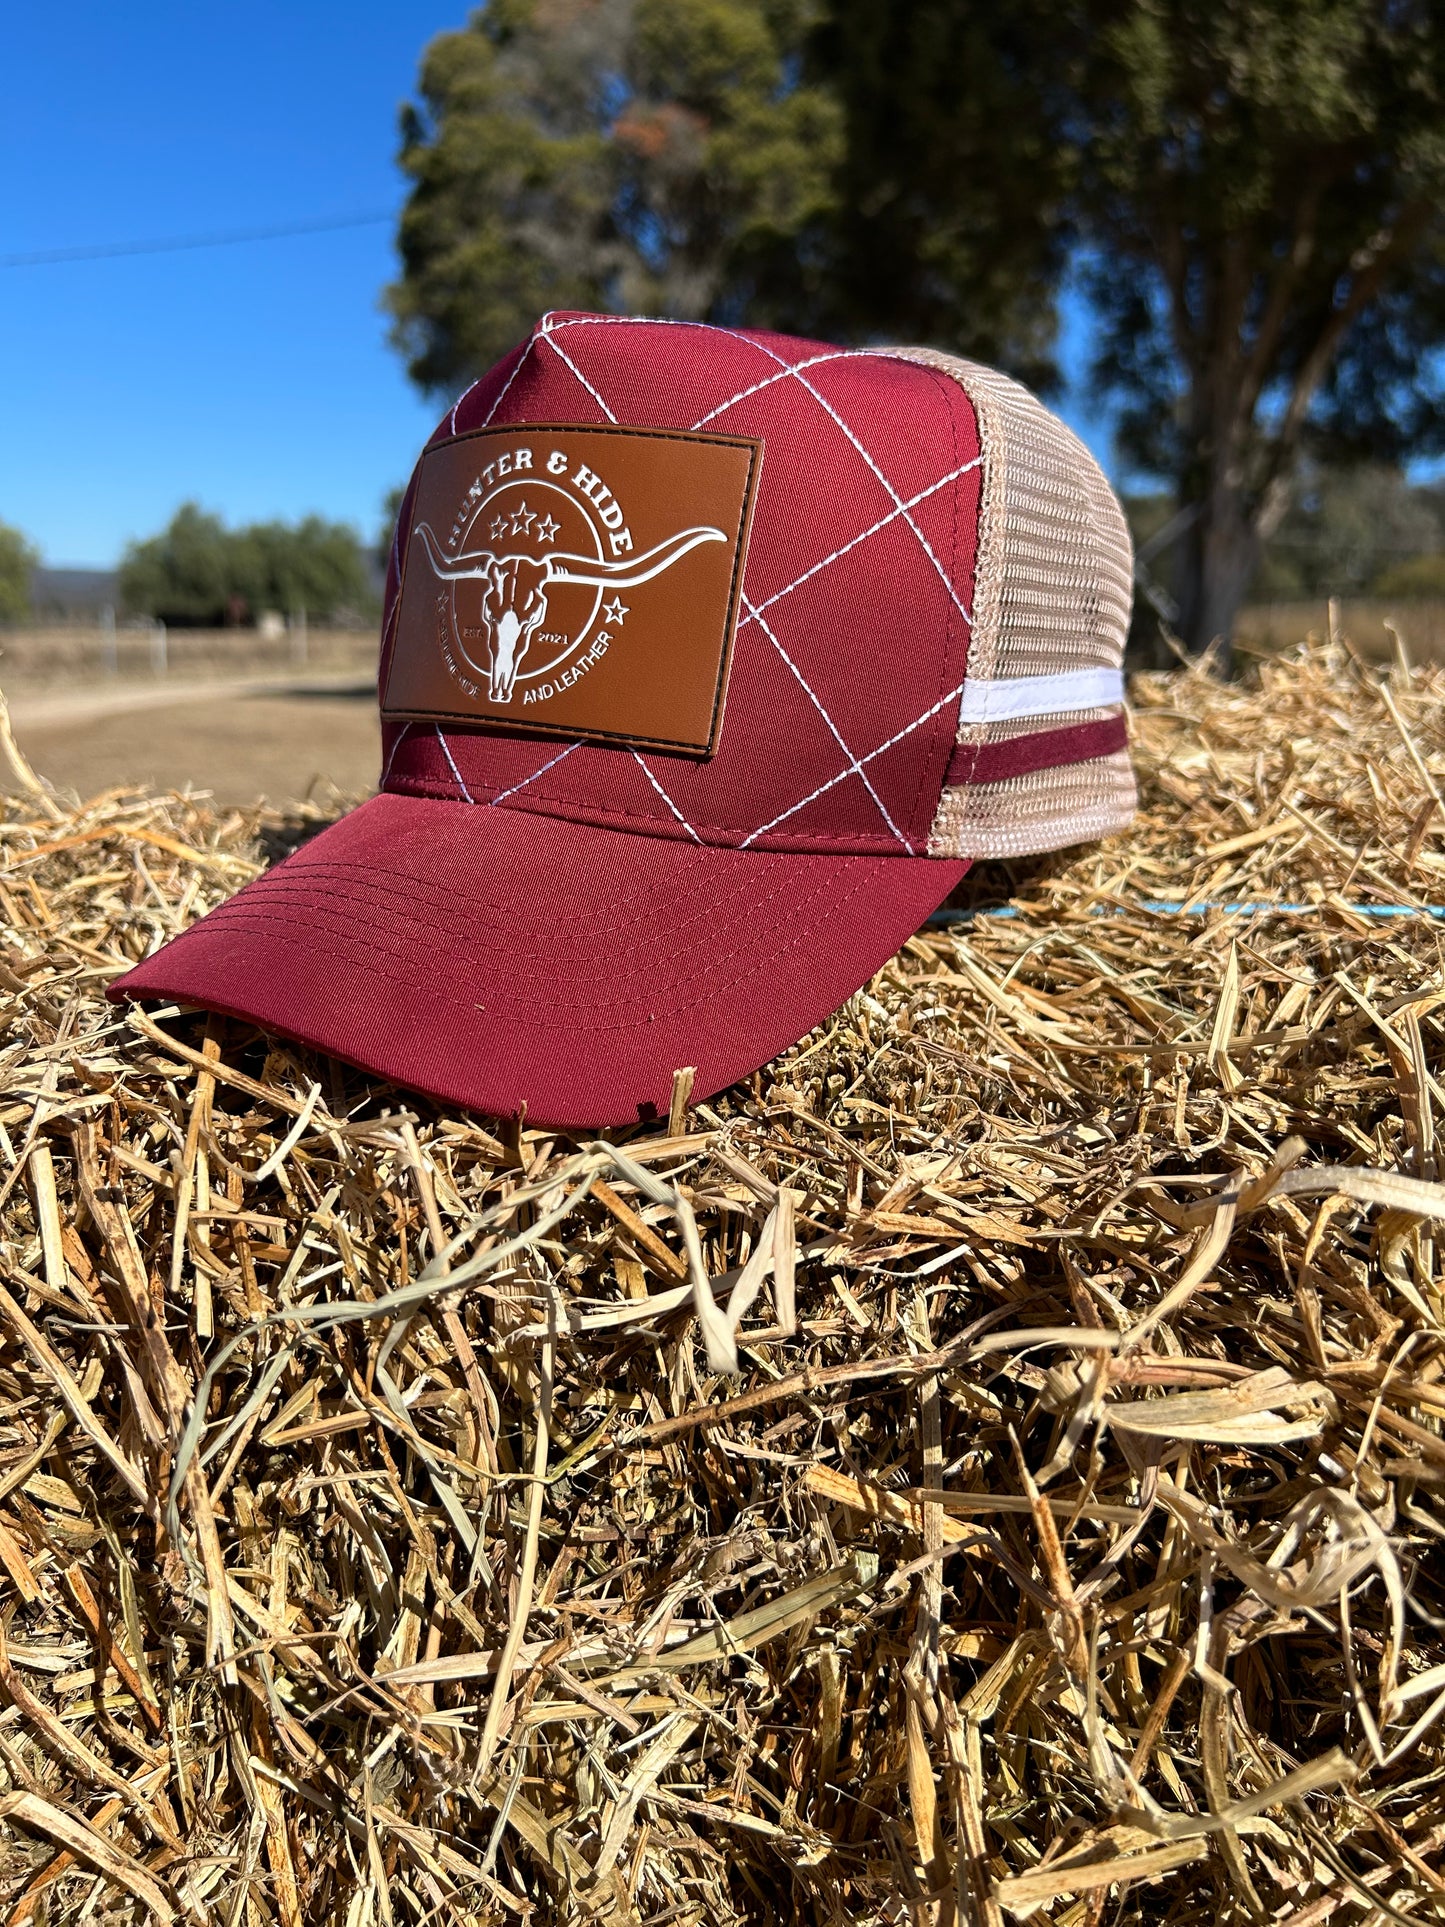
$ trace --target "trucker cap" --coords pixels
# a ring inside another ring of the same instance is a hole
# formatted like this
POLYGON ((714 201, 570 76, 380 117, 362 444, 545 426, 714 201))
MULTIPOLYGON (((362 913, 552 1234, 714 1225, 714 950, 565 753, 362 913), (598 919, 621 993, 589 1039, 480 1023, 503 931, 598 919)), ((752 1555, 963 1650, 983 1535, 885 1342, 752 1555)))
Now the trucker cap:
POLYGON ((554 312, 455 403, 424 450, 400 509, 386 585, 379 669, 383 759, 378 793, 111 985, 112 997, 177 1000, 242 1017, 457 1105, 554 1126, 618 1126, 666 1113, 675 1069, 695 1067, 694 1098, 708 1097, 794 1043, 861 986, 959 883, 972 859, 1044 851, 1121 829, 1135 807, 1120 676, 1133 569, 1120 507, 1083 444, 1020 385, 988 368, 924 348, 845 348, 776 334, 680 322, 554 312))

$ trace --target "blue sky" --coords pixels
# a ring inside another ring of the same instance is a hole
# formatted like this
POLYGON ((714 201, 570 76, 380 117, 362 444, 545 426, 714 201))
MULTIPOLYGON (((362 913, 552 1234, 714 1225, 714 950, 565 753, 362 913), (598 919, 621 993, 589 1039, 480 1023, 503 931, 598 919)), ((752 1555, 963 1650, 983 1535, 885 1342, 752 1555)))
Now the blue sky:
MULTIPOLYGON (((387 339, 379 292, 395 270, 390 223, 226 247, 0 270, 0 519, 24 528, 51 565, 112 563, 128 539, 152 534, 188 498, 237 521, 319 512, 374 533, 386 491, 403 480, 438 411, 414 391, 387 339)), ((246 7, 150 0, 123 7, 73 0, 71 5, 8 8, 4 45, 11 81, 0 126, 0 255, 159 239, 398 210, 404 187, 395 163, 398 107, 411 91, 422 49, 435 33, 466 21, 467 0, 251 0, 246 7)), ((1080 368, 1087 344, 1083 317, 1068 316, 1063 344, 1066 368, 1080 368)), ((1101 434, 1076 398, 1064 411, 1103 454, 1101 434)))
MULTIPOLYGON (((437 412, 413 392, 387 338, 378 295, 395 267, 389 225, 240 246, 0 271, 0 518, 24 528, 51 563, 107 563, 130 537, 152 533, 189 496, 235 520, 320 512, 374 531, 386 490, 404 478, 437 412)), ((0 253, 149 239, 398 209, 403 185, 395 164, 397 109, 412 88, 421 51, 435 32, 465 21, 465 0, 386 4, 384 0, 250 0, 245 7, 149 0, 126 6, 73 4, 6 9, 7 110, 0 122, 0 253)))

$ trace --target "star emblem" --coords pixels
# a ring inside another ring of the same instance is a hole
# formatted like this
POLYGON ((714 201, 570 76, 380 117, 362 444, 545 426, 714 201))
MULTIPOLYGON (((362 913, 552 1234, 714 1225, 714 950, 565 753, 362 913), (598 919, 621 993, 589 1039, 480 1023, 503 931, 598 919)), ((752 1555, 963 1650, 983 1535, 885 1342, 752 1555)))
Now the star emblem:
POLYGON ((529 533, 532 522, 536 520, 535 512, 528 510, 524 500, 512 515, 510 522, 510 532, 514 535, 529 533))
POLYGON ((543 520, 539 521, 536 532, 538 539, 544 543, 549 543, 554 540, 560 529, 560 525, 549 513, 543 520))
POLYGON ((493 518, 489 526, 490 535, 493 541, 499 540, 507 531, 509 526, 509 518, 503 515, 499 515, 493 518))
POLYGON ((610 602, 604 604, 602 612, 605 620, 614 625, 620 625, 628 612, 628 607, 621 604, 620 599, 614 596, 610 602))

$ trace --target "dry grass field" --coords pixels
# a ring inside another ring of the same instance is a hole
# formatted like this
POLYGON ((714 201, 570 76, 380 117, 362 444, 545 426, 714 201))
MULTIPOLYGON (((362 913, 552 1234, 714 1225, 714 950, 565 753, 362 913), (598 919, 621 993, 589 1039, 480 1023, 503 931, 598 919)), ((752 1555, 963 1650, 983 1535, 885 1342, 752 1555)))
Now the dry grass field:
POLYGON ((196 681, 185 684, 142 684, 95 692, 71 690, 14 699, 13 720, 37 766, 57 788, 82 797, 123 786, 204 791, 220 806, 251 806, 262 796, 285 802, 333 792, 356 796, 373 788, 380 763, 374 682, 370 676, 312 674, 264 682, 196 681))
POLYGON ((71 688, 93 693, 169 678, 186 683, 199 679, 273 678, 295 674, 375 671, 376 630, 310 630, 304 635, 263 636, 251 629, 169 630, 162 641, 150 628, 120 626, 110 638, 94 626, 0 628, 0 680, 9 696, 71 688))
POLYGON ((295 637, 266 639, 241 631, 172 631, 166 639, 166 674, 155 672, 151 639, 144 631, 119 631, 113 659, 100 632, 93 629, 0 631, 0 675, 15 723, 38 767, 58 790, 80 796, 123 785, 206 792, 221 806, 249 806, 261 798, 290 803, 314 794, 361 795, 374 785, 380 763, 374 689, 376 641, 371 633, 311 631, 302 648, 295 637))
POLYGON ((1343 647, 1308 646, 1224 687, 1199 669, 1135 680, 1141 819, 1109 844, 973 875, 964 919, 922 932, 825 1026, 730 1093, 604 1142, 453 1113, 238 1023, 107 1005, 109 977, 314 829, 320 810, 227 812, 175 794, 108 793, 76 806, 18 787, 0 826, 4 1246, 0 1246, 0 1913, 8 1923, 191 1921, 227 1927, 898 1926, 1426 1922, 1445 1912, 1445 1182, 1445 979, 1435 907, 1445 901, 1445 670, 1381 673, 1343 647))

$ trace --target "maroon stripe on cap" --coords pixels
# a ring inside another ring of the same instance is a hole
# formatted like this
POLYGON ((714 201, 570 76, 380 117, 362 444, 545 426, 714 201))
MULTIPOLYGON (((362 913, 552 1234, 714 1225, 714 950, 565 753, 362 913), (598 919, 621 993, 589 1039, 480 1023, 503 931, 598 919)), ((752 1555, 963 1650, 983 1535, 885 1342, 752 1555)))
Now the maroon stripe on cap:
POLYGON ((1038 732, 992 743, 955 745, 944 780, 944 788, 1005 780, 1052 767, 1101 758, 1115 753, 1127 747, 1127 726, 1123 714, 1103 720, 1038 732))

